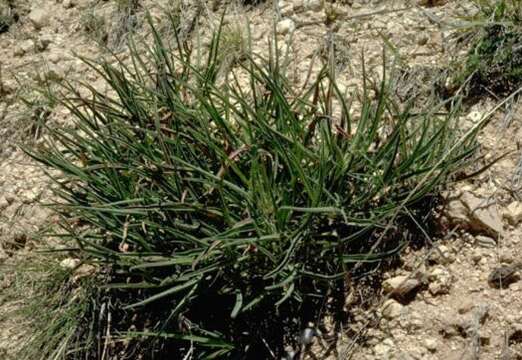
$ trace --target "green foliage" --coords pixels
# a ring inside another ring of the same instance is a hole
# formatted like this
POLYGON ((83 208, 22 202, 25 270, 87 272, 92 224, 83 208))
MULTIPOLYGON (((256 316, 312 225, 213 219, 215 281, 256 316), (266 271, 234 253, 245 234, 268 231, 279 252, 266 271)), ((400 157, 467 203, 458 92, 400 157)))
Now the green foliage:
POLYGON ((153 42, 142 52, 132 43, 130 62, 91 64, 110 85, 112 97, 84 83, 90 95, 82 95, 76 83, 67 85, 65 96, 59 99, 74 115, 75 127, 50 129, 50 138, 33 157, 50 168, 59 202, 53 205, 63 216, 64 235, 80 256, 103 265, 113 305, 113 318, 120 320, 111 330, 122 338, 131 339, 135 347, 116 346, 110 351, 124 353, 140 351, 151 357, 167 353, 173 358, 181 358, 190 352, 195 358, 220 358, 233 353, 260 354, 268 349, 282 350, 270 341, 300 323, 292 317, 285 323, 270 322, 298 310, 306 315, 307 305, 331 295, 356 263, 376 263, 399 252, 408 240, 406 223, 422 208, 424 199, 438 191, 452 173, 461 168, 474 149, 474 134, 460 138, 456 111, 445 112, 443 105, 434 107, 428 112, 411 112, 393 103, 385 80, 371 92, 368 80, 359 94, 349 99, 336 85, 334 74, 328 69, 321 71, 311 85, 296 92, 288 82, 280 65, 277 42, 268 58, 247 58, 226 85, 216 81, 221 65, 221 32, 215 34, 206 59, 195 59, 187 44, 166 44, 153 27, 153 42), (355 116, 349 105, 355 104, 355 116))
POLYGON ((20 319, 25 323, 24 330, 27 334, 25 341, 16 358, 27 360, 40 360, 74 358, 78 352, 82 352, 94 342, 93 332, 96 328, 89 320, 94 318, 90 313, 95 302, 91 297, 95 292, 91 291, 90 284, 91 279, 78 279, 75 284, 71 281, 73 270, 62 268, 56 257, 49 254, 35 254, 17 262, 15 267, 2 266, 2 273, 13 275, 11 286, 5 290, 6 301, 14 300, 18 302, 17 308, 9 316, 20 319))
POLYGON ((502 96, 509 94, 522 85, 522 0, 505 0, 499 1, 477 0, 476 4, 479 10, 472 20, 479 27, 474 27, 471 47, 462 72, 456 82, 459 85, 467 82, 466 88, 470 97, 489 95, 502 96))

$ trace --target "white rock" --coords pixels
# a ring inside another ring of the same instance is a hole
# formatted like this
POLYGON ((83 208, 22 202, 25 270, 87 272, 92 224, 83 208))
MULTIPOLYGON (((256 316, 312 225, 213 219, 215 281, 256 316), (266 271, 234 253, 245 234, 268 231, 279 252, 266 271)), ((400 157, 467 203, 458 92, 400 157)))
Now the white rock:
POLYGON ((304 0, 303 3, 304 8, 308 10, 317 11, 323 10, 322 9, 323 5, 323 1, 321 0, 304 0))
POLYGON ((512 225, 516 225, 520 222, 522 221, 522 202, 515 201, 508 205, 503 214, 503 217, 512 225))
POLYGON ((429 350, 431 352, 436 352, 438 348, 438 344, 436 339, 432 338, 426 338, 423 343, 424 343, 425 348, 429 350))
POLYGON ((409 294, 414 290, 420 286, 420 280, 406 276, 398 276, 385 280, 382 284, 383 291, 386 293, 391 293, 400 296, 405 296, 409 294))
POLYGON ((478 234, 475 238, 475 244, 478 246, 485 248, 495 248, 497 245, 496 240, 492 238, 487 236, 479 235, 478 234))
POLYGON ((65 269, 74 269, 78 267, 80 263, 80 260, 75 258, 65 258, 67 259, 63 259, 60 263, 60 266, 65 269))
POLYGON ((383 305, 382 310, 382 314, 385 318, 389 319, 393 319, 398 317, 402 314, 404 306, 392 299, 388 299, 383 305))
POLYGON ((428 277, 430 283, 428 287, 429 291, 432 295, 440 295, 449 293, 453 280, 453 278, 449 271, 443 267, 437 267, 431 271, 428 277))
POLYGON ((14 51, 14 55, 17 56, 22 56, 26 54, 31 52, 34 48, 34 44, 32 40, 28 39, 28 40, 21 41, 15 49, 14 51))
POLYGON ((278 34, 283 35, 285 35, 294 31, 295 29, 295 24, 293 20, 289 19, 284 19, 278 23, 276 29, 278 34))
POLYGON ((64 0, 62 4, 65 9, 68 9, 74 7, 76 4, 77 3, 73 0, 64 0))
POLYGON ((38 30, 46 26, 49 22, 50 15, 48 11, 43 7, 39 8, 37 8, 32 10, 29 14, 28 17, 31 22, 36 30, 38 30))
POLYGON ((452 263, 455 261, 455 257, 448 247, 444 245, 440 245, 433 249, 432 252, 429 257, 429 260, 437 264, 447 264, 452 263))

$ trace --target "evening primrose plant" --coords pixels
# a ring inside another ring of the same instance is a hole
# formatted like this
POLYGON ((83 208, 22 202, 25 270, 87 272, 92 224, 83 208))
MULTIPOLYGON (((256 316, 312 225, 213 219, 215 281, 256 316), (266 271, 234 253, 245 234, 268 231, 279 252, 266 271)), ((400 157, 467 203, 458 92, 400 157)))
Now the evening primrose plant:
POLYGON ((362 263, 376 264, 398 253, 408 243, 407 223, 419 213, 428 214, 426 199, 432 197, 469 158, 475 146, 473 131, 462 137, 458 127, 458 110, 436 105, 425 112, 413 112, 393 102, 386 78, 374 88, 365 73, 362 89, 351 97, 339 90, 334 72, 326 66, 305 89, 295 90, 284 75, 276 38, 265 58, 249 54, 231 70, 229 82, 216 81, 221 68, 221 28, 216 31, 204 59, 196 59, 188 43, 166 43, 151 23, 153 41, 130 47, 130 60, 97 63, 85 60, 105 80, 111 91, 102 93, 88 84, 68 83, 58 100, 70 110, 75 125, 66 129, 49 127, 47 140, 31 155, 49 169, 58 201, 52 205, 62 216, 60 237, 68 243, 68 253, 98 267, 97 287, 112 319, 111 326, 100 326, 99 346, 85 347, 84 352, 96 356, 134 356, 139 353, 145 358, 189 358, 215 358, 281 355, 285 344, 295 342, 293 331, 302 329, 310 319, 312 308, 346 286, 362 263))

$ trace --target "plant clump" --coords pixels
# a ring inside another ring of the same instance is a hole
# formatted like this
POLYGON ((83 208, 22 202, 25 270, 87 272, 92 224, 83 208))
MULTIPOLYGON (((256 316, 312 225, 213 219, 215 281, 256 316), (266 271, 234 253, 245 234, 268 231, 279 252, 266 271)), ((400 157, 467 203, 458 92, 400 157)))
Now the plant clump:
POLYGON ((522 0, 503 0, 494 2, 488 1, 477 1, 480 11, 473 20, 480 24, 478 32, 473 39, 463 70, 456 82, 459 86, 464 83, 468 97, 473 98, 480 96, 506 96, 519 88, 522 84, 522 0))
MULTIPOLYGON (((112 91, 103 93, 85 83, 89 96, 75 84, 65 85, 65 94, 57 100, 69 108, 76 122, 72 128, 52 128, 38 151, 30 154, 50 169, 59 201, 52 206, 63 216, 61 237, 68 241, 68 252, 100 269, 95 287, 104 289, 104 298, 112 317, 111 326, 99 325, 100 342, 110 338, 110 346, 83 347, 82 352, 98 358, 101 350, 112 356, 141 356, 145 358, 185 358, 224 358, 230 356, 265 358, 282 355, 284 344, 296 344, 295 336, 321 313, 335 312, 326 300, 345 293, 350 275, 360 274, 361 264, 376 264, 396 254, 409 242, 412 225, 425 221, 418 218, 429 213, 425 199, 437 193, 455 171, 464 165, 474 150, 474 133, 460 137, 456 109, 447 112, 440 109, 410 112, 394 103, 385 79, 371 97, 369 84, 351 99, 338 89, 334 73, 326 67, 307 88, 297 91, 288 83, 279 59, 277 42, 267 58, 249 56, 232 71, 229 83, 216 82, 221 66, 221 29, 215 34, 205 59, 196 59, 187 43, 166 44, 153 26, 153 40, 140 52, 132 44, 130 61, 95 63, 85 60, 103 76, 112 91), (350 107, 351 102, 358 105, 354 113, 350 107)), ((106 324, 105 320, 88 323, 106 324)))

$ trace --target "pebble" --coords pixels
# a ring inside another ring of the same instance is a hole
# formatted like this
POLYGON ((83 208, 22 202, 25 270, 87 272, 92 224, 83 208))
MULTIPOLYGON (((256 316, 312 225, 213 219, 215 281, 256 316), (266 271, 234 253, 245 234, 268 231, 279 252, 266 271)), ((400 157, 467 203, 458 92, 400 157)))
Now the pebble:
POLYGON ((33 25, 35 29, 35 30, 39 30, 44 27, 48 24, 50 15, 46 9, 42 7, 40 8, 41 7, 34 9, 29 13, 28 18, 33 25))
POLYGON ((425 348, 429 350, 431 352, 436 352, 438 348, 438 343, 436 339, 432 338, 426 338, 423 342, 425 348))
POLYGON ((60 262, 60 266, 65 269, 74 269, 79 266, 80 262, 80 260, 76 258, 65 258, 60 262))
POLYGON ((438 267, 431 271, 428 277, 430 281, 428 289, 431 294, 435 296, 437 295, 448 294, 452 284, 453 280, 451 275, 448 270, 443 267, 438 267))
POLYGON ((421 283, 418 279, 412 278, 408 276, 397 276, 392 278, 385 280, 382 284, 383 291, 399 297, 404 297, 410 294, 415 290, 418 289, 421 283))
POLYGON ((478 246, 485 248, 495 248, 497 244, 495 240, 495 239, 492 238, 487 236, 481 235, 479 235, 475 237, 475 244, 478 246))
POLYGON ((73 0, 64 0, 62 4, 65 9, 69 9, 75 6, 76 6, 76 2, 73 0))
POLYGON ((389 299, 383 304, 382 309, 382 314, 385 318, 390 319, 390 320, 398 317, 402 314, 404 306, 395 300, 391 299, 389 299))
POLYGON ((429 257, 430 261, 436 264, 440 264, 442 265, 452 263, 456 260, 454 255, 447 246, 443 245, 439 245, 438 247, 434 248, 429 257))
POLYGON ((522 221, 522 202, 515 201, 510 204, 507 207, 504 211, 503 216, 511 225, 517 225, 518 223, 522 221))
POLYGON ((21 41, 15 49, 14 51, 14 55, 17 56, 22 56, 34 50, 34 44, 32 40, 28 39, 28 40, 21 41))
POLYGON ((308 10, 317 11, 323 10, 322 9, 323 5, 323 1, 321 0, 304 0, 303 3, 304 8, 308 10))

